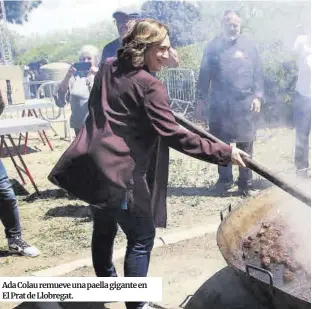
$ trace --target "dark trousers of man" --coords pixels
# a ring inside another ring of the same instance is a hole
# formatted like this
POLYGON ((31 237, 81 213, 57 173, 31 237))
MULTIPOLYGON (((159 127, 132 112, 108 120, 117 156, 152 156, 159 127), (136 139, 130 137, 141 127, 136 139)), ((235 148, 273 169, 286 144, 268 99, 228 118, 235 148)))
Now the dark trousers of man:
MULTIPOLYGON (((114 240, 118 229, 117 224, 121 227, 127 238, 127 246, 124 265, 124 277, 147 277, 150 260, 150 254, 154 244, 155 232, 155 226, 151 217, 139 217, 127 210, 119 209, 102 209, 91 205, 93 220, 92 253, 93 265, 97 277, 116 277, 117 275, 115 267, 112 260, 114 240)), ((126 302, 127 309, 138 309, 143 307, 144 302, 126 302)))
MULTIPOLYGON (((253 152, 255 136, 255 125, 257 121, 257 115, 246 113, 245 109, 240 112, 236 109, 234 114, 230 107, 232 106, 228 104, 220 104, 216 102, 210 105, 209 112, 209 132, 229 145, 233 140, 237 140, 240 142, 236 142, 236 147, 247 153, 252 157, 253 156, 253 152)), ((237 183, 241 190, 246 190, 251 189, 252 183, 252 170, 247 168, 239 167, 239 177, 237 183)), ((219 181, 226 183, 233 183, 232 163, 227 166, 218 166, 219 181)), ((241 102, 236 104, 242 104, 241 102)))
POLYGON ((311 123, 311 98, 309 97, 303 96, 298 93, 297 94, 294 101, 293 117, 294 115, 294 122, 296 130, 295 156, 295 163, 297 170, 305 169, 309 167, 309 139, 311 123))
MULTIPOLYGON (((238 184, 239 188, 243 189, 247 189, 251 187, 252 185, 252 170, 251 170, 247 168, 239 167, 239 173, 238 184)), ((232 165, 233 164, 229 164, 229 165, 225 167, 221 166, 218 166, 219 179, 223 182, 233 182, 232 165)), ((236 143, 237 148, 241 149, 247 153, 252 157, 253 153, 253 143, 252 141, 250 142, 242 142, 236 143)))
POLYGON ((11 184, 8 178, 6 170, 1 160, 0 161, 0 219, 5 229, 5 234, 7 238, 21 237, 21 229, 20 225, 18 207, 16 197, 11 184))

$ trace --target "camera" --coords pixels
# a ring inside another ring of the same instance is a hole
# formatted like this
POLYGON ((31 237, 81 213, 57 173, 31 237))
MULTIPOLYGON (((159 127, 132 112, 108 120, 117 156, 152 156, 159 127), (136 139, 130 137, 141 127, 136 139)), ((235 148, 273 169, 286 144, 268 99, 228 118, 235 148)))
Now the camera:
POLYGON ((91 67, 91 63, 89 62, 77 62, 76 64, 75 62, 73 66, 77 71, 75 75, 78 76, 82 77, 86 77, 91 67))
POLYGON ((74 63, 73 67, 79 72, 84 72, 89 71, 91 67, 91 63, 89 62, 76 62, 78 63, 74 63))

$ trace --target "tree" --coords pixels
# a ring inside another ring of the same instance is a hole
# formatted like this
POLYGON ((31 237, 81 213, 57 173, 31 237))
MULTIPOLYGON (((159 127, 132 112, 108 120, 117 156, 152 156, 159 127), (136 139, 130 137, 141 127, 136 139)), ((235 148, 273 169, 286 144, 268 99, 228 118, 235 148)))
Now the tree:
POLYGON ((151 0, 143 3, 141 8, 143 17, 149 17, 160 21, 168 25, 170 30, 170 35, 171 41, 173 46, 183 46, 191 44, 197 41, 198 37, 197 28, 197 24, 200 19, 200 10, 198 4, 185 1, 159 1, 151 0))
POLYGON ((42 2, 43 1, 27 1, 23 0, 19 1, 15 1, 7 0, 9 1, 4 1, 4 4, 7 21, 11 23, 22 24, 28 21, 28 16, 31 11, 39 6, 42 2))

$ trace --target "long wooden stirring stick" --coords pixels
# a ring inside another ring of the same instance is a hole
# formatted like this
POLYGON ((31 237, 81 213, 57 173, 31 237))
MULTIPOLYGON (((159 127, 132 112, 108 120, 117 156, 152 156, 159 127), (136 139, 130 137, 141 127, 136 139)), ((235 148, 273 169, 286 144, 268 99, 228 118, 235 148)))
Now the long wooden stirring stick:
MULTIPOLYGON (((247 157, 243 157, 243 160, 246 166, 247 167, 263 177, 276 185, 294 197, 298 199, 307 205, 311 207, 311 197, 306 193, 302 191, 297 187, 291 184, 284 179, 274 174, 268 169, 262 165, 247 157)), ((174 115, 178 123, 190 131, 210 140, 216 142, 225 143, 214 136, 196 125, 180 115, 174 112, 174 115)))

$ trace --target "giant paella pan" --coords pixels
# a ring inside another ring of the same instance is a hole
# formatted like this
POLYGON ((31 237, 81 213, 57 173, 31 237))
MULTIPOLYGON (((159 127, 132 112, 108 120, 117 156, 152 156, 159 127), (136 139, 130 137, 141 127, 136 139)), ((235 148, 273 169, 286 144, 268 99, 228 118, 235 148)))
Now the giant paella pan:
POLYGON ((234 269, 241 278, 246 287, 261 300, 268 303, 268 308, 301 308, 311 308, 311 268, 310 209, 297 200, 285 194, 275 187, 269 189, 239 205, 234 209, 230 206, 220 212, 221 222, 217 234, 217 242, 220 250, 228 265, 234 269))

